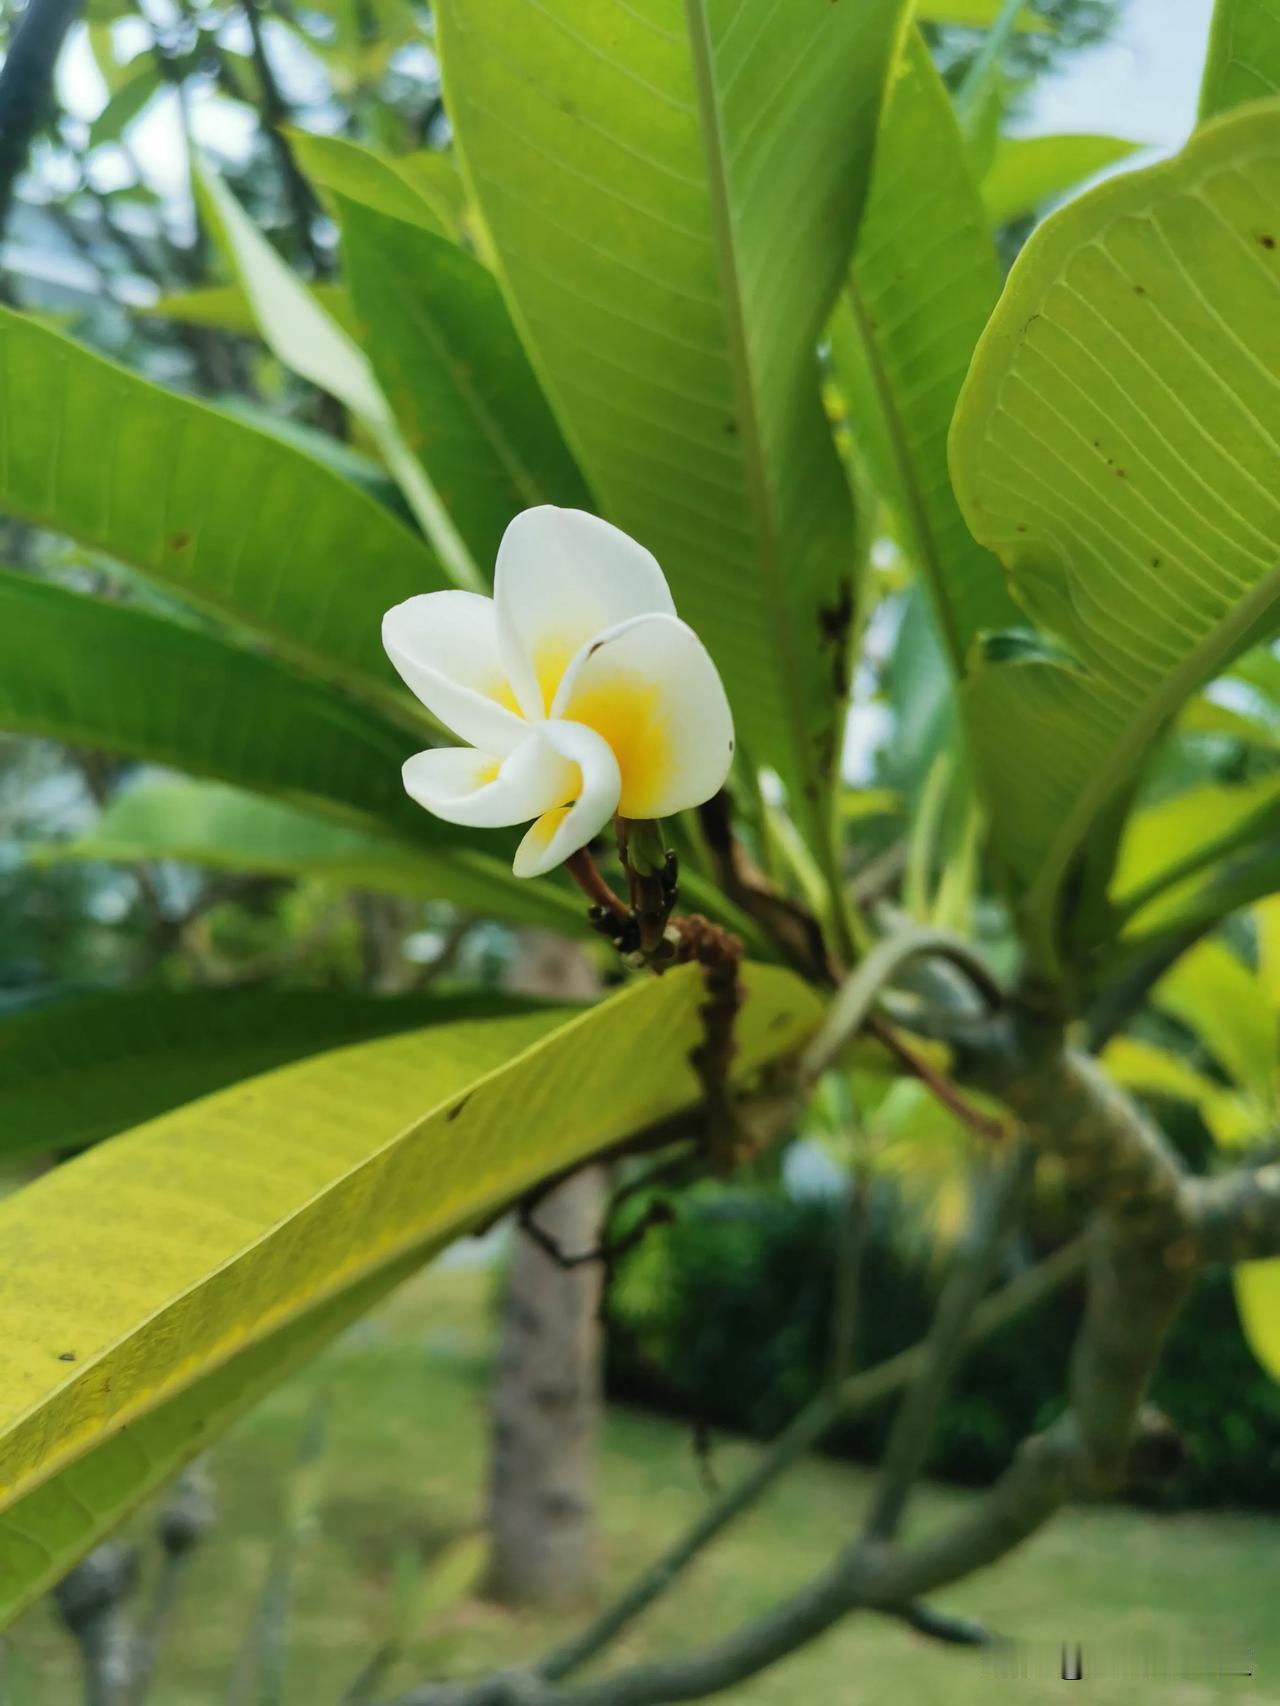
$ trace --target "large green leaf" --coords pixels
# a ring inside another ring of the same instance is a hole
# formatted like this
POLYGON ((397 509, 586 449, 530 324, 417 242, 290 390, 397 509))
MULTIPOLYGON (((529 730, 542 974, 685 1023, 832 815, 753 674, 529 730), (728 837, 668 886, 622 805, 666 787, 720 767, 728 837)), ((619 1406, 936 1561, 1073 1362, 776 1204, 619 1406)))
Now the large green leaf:
POLYGON ((1141 144, 1108 135, 1080 133, 1001 139, 981 190, 988 217, 993 225, 1000 225, 1033 212, 1045 202, 1063 196, 1077 184, 1134 153, 1141 144))
POLYGON ((378 639, 381 613, 396 601, 446 583, 432 554, 418 537, 364 493, 289 446, 190 399, 165 391, 21 316, 0 308, 0 509, 76 538, 145 572, 198 606, 221 613, 269 637, 278 650, 390 704, 400 704, 378 639))
POLYGON ((200 165, 196 179, 205 216, 219 238, 249 300, 260 334, 279 361, 344 404, 364 426, 452 579, 461 586, 478 591, 483 577, 425 469, 406 444, 365 354, 264 238, 214 172, 200 165))
POLYGON ((1217 0, 1201 89, 1200 116, 1206 119, 1239 105, 1280 95, 1280 13, 1274 0, 1217 0))
POLYGON ((450 112, 471 195, 488 225, 512 309, 580 465, 605 513, 658 554, 682 611, 721 666, 748 753, 780 771, 812 836, 826 836, 825 796, 842 716, 850 569, 855 555, 850 502, 821 403, 814 353, 852 249, 885 80, 903 9, 901 0, 779 6, 775 0, 646 0, 646 4, 602 7, 593 0, 445 0, 436 10, 450 112))
POLYGON ((149 780, 116 795, 92 828, 75 840, 29 850, 29 857, 40 862, 70 859, 126 862, 173 859, 213 869, 321 880, 335 885, 448 901, 465 912, 514 923, 538 925, 567 934, 584 934, 589 930, 582 898, 560 878, 528 880, 514 878, 507 858, 480 845, 414 846, 221 784, 183 779, 149 780))
MULTIPOLYGON (((0 1238, 6 1253, 0 1301, 0 1617, 12 1616, 69 1566, 164 1473, 209 1442, 239 1375, 264 1384, 284 1369, 263 1369, 283 1333, 307 1333, 330 1310, 342 1320, 357 1288, 379 1286, 553 1174, 697 1100, 688 1050, 699 1034, 700 975, 684 967, 659 980, 646 980, 565 1024, 544 1014, 446 1026, 338 1050, 237 1085, 102 1144, 0 1203, 0 1238)), ((818 1000, 790 973, 748 966, 735 1072, 741 1079, 798 1047, 820 1017, 818 1000)))
POLYGON ((935 615, 956 672, 961 674, 970 642, 982 629, 1003 627, 1019 619, 997 560, 974 541, 955 501, 947 459, 947 433, 971 355, 1000 293, 997 258, 948 95, 916 30, 908 33, 891 90, 855 260, 830 329, 835 374, 847 399, 854 443, 867 457, 876 485, 895 510, 930 587, 935 615))
POLYGON ((361 327, 361 340, 409 447, 422 463, 478 566, 488 573, 507 523, 518 510, 544 503, 591 508, 589 496, 518 338, 493 275, 458 246, 425 230, 338 196, 345 273, 361 327))
POLYGON ((270 657, 238 649, 219 636, 130 607, 109 604, 23 575, 0 571, 0 727, 41 735, 225 779, 361 825, 389 824, 408 836, 444 846, 468 839, 420 811, 404 794, 399 771, 410 743, 395 730, 319 683, 299 677, 270 657))
POLYGON ((980 777, 987 792, 994 842, 1024 898, 1029 935, 1048 964, 1057 952, 1055 913, 1064 882, 1090 849, 1074 914, 1085 923, 1107 880, 1121 806, 1154 741, 1188 696, 1274 628, 1280 608, 1280 492, 1275 477, 1280 411, 1280 109, 1256 107, 1211 124, 1175 159, 1104 184, 1048 219, 1025 247, 974 361, 953 425, 951 452, 957 493, 974 534, 1004 560, 1021 604, 1068 656, 988 662, 964 688, 980 777))
POLYGON ((241 991, 113 990, 56 1001, 0 1021, 0 1157, 87 1146, 177 1106, 269 1069, 347 1044, 428 1026, 530 1011, 530 1000, 497 992, 461 992, 388 998, 319 991, 241 991))

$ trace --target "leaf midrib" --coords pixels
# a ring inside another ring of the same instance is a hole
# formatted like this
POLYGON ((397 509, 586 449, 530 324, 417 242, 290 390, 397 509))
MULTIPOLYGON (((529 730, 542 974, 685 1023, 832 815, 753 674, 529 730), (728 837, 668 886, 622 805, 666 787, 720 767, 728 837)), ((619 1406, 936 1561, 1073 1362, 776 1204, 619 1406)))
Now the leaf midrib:
MULTIPOLYGON (((742 429, 739 438, 747 465, 748 501, 755 516, 759 563, 771 630, 780 641, 781 668, 773 674, 788 713, 787 741, 791 747, 797 783, 809 772, 809 757, 804 737, 804 703, 796 688, 804 670, 796 657, 786 600, 782 597, 778 540, 747 337, 727 171, 727 149, 721 126, 710 30, 704 0, 684 0, 690 55, 707 176, 709 204, 728 337, 727 350, 742 429)), ((823 813, 806 799, 797 799, 794 807, 820 823, 823 813)))

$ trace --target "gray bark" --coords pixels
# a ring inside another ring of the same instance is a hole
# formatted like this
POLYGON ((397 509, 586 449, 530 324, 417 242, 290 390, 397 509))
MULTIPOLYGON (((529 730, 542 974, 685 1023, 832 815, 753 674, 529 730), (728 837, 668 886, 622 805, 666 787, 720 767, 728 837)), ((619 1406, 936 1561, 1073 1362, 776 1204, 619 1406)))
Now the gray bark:
MULTIPOLYGON (((499 1352, 492 1392, 492 1430, 488 1516, 491 1539, 490 1593, 507 1603, 546 1603, 570 1599, 590 1585, 595 1565, 594 1464, 600 1397, 600 1266, 590 1262, 566 1270, 524 1232, 516 1229, 503 1305, 499 1352)), ((561 1251, 571 1256, 598 1246, 606 1200, 605 1169, 592 1165, 563 1182, 536 1205, 535 1221, 561 1251)), ((527 931, 511 984, 520 991, 580 1000, 598 993, 598 980, 581 950, 554 936, 527 931)))

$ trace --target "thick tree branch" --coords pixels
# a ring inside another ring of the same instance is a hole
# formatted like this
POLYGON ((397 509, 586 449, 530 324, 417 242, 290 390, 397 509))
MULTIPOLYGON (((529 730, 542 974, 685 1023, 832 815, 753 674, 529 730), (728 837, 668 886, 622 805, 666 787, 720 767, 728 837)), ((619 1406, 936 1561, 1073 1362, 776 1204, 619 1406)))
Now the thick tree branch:
POLYGON ((1280 1256, 1280 1165, 1275 1163, 1254 1169, 1240 1169, 1212 1179, 1193 1182, 1191 1193, 1200 1256, 1204 1261, 1229 1263, 1280 1256))

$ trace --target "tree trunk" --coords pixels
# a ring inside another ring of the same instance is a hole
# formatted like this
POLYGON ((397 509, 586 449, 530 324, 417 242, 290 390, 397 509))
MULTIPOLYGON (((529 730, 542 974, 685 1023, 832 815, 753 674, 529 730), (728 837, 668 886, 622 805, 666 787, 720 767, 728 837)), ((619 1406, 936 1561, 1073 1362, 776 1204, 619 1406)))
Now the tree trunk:
MULTIPOLYGON (((492 1431, 488 1514, 491 1539, 490 1593, 507 1603, 544 1603, 572 1598, 589 1584, 595 1563, 594 1448, 600 1401, 600 1267, 593 1262, 567 1270, 522 1231, 514 1231, 492 1395, 492 1431)), ((590 1165, 541 1199, 534 1220, 562 1252, 572 1255, 597 1246, 605 1204, 605 1169, 590 1165)), ((528 931, 511 985, 525 992, 581 999, 598 992, 598 980, 580 950, 554 936, 528 931)))

